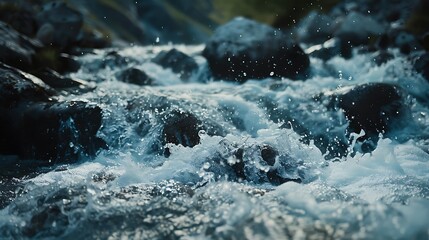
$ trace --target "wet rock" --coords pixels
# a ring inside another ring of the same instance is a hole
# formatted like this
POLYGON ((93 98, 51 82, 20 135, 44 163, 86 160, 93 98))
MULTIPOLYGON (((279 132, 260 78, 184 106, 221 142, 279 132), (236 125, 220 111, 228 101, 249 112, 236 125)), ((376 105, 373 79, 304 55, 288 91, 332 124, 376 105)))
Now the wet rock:
POLYGON ((59 61, 61 64, 58 68, 57 70, 61 73, 75 72, 79 70, 80 68, 80 64, 76 57, 70 55, 65 53, 61 53, 59 57, 59 61))
POLYGON ((186 147, 192 147, 200 143, 199 131, 203 129, 202 124, 200 120, 190 113, 186 112, 182 112, 177 110, 173 110, 168 114, 164 117, 165 121, 162 133, 165 143, 169 143, 178 144, 182 145, 186 147))
POLYGON ((33 62, 33 57, 35 56, 37 48, 41 47, 40 43, 22 35, 16 31, 8 25, 0 21, 0 61, 9 65, 25 70, 30 68, 33 62))
POLYGON ((96 66, 99 68, 111 67, 111 68, 123 66, 127 65, 132 61, 130 58, 123 56, 119 53, 116 51, 109 51, 111 52, 107 52, 100 65, 101 66, 96 66))
POLYGON ((67 228, 69 224, 69 220, 67 215, 65 215, 61 209, 61 207, 55 204, 51 204, 53 205, 48 206, 32 216, 30 221, 28 225, 24 228, 23 232, 26 237, 35 237, 37 233, 43 232, 45 235, 48 231, 49 236, 54 236, 59 237, 64 233, 67 228), (52 226, 56 226, 53 228, 52 226))
POLYGON ((39 77, 42 81, 51 87, 57 89, 77 89, 82 92, 87 91, 94 89, 94 87, 89 85, 89 83, 85 82, 85 81, 64 76, 61 75, 57 72, 51 69, 45 69, 35 72, 35 76, 39 77))
POLYGON ((394 55, 388 51, 384 50, 382 50, 373 54, 373 59, 376 65, 379 66, 393 59, 394 57, 394 55))
POLYGON ((45 23, 39 28, 36 35, 36 39, 37 39, 46 46, 48 46, 53 45, 54 39, 55 29, 53 25, 49 23, 45 23))
POLYGON ((276 158, 276 157, 278 154, 277 150, 276 150, 272 147, 268 145, 263 145, 260 147, 261 155, 262 159, 269 165, 272 166, 275 164, 276 158))
POLYGON ((153 83, 153 79, 150 77, 142 70, 135 68, 132 67, 125 70, 121 72, 117 75, 118 80, 127 83, 129 83, 141 86, 151 85, 153 83))
POLYGON ((390 38, 393 39, 393 46, 399 48, 402 54, 406 54, 407 55, 415 51, 422 50, 422 48, 416 37, 412 34, 405 31, 393 31, 394 32, 390 33, 390 38))
POLYGON ((241 82, 253 78, 257 79, 271 77, 286 77, 294 79, 305 78, 309 67, 309 59, 299 46, 281 32, 266 25, 244 18, 235 18, 235 19, 217 29, 211 38, 206 44, 203 55, 206 59, 214 77, 220 79, 241 82))
POLYGON ((382 50, 386 50, 389 46, 391 41, 390 40, 388 34, 382 34, 377 40, 376 45, 378 49, 382 50))
POLYGON ((82 14, 73 9, 72 9, 62 2, 52 2, 44 5, 40 13, 38 13, 37 18, 38 23, 41 29, 44 29, 47 25, 44 35, 43 39, 48 40, 52 38, 52 44, 59 47, 64 48, 70 45, 77 40, 77 36, 79 35, 81 28, 83 24, 83 18, 82 14), (53 32, 47 31, 52 28, 56 31, 53 32), (48 36, 52 33, 52 37, 48 36))
POLYGON ((350 42, 350 44, 355 45, 359 45, 368 43, 368 42, 371 37, 378 36, 382 35, 385 31, 385 27, 369 16, 367 16, 357 12, 351 12, 350 14, 346 15, 341 24, 337 30, 333 35, 339 38, 346 42, 350 42))
POLYGON ((255 146, 243 146, 233 149, 232 156, 224 156, 224 164, 220 165, 230 166, 232 170, 231 174, 236 174, 231 179, 243 180, 256 183, 264 183, 268 182, 274 185, 279 185, 291 181, 300 183, 302 180, 302 174, 299 169, 299 163, 288 155, 280 154, 278 150, 267 144, 262 144, 255 146), (235 161, 231 161, 230 157, 234 157, 235 161), (261 166, 266 167, 266 170, 262 170, 261 166))
POLYGON ((429 51, 429 32, 428 32, 422 36, 420 42, 423 48, 427 51, 429 51))
POLYGON ((152 61, 157 64, 165 68, 169 68, 175 73, 180 74, 181 79, 188 79, 194 72, 198 70, 198 66, 195 60, 187 55, 173 48, 169 51, 163 51, 158 54, 152 61))
POLYGON ((415 71, 416 71, 422 75, 425 79, 429 81, 429 53, 425 53, 420 55, 414 60, 414 67, 415 71))
POLYGON ((333 38, 321 44, 317 45, 316 45, 309 48, 304 51, 308 54, 313 57, 315 57, 323 60, 326 61, 336 56, 340 56, 346 59, 348 59, 352 57, 352 49, 351 45, 343 41, 338 38, 333 38))
POLYGON ((334 96, 337 106, 343 110, 349 122, 349 131, 358 133, 362 130, 364 130, 367 136, 376 136, 380 133, 387 133, 401 126, 402 122, 400 120, 407 114, 408 110, 403 99, 404 93, 400 88, 394 85, 383 83, 372 83, 368 84, 360 85, 350 88, 346 88, 341 90, 336 94, 334 96))
POLYGON ((100 33, 96 32, 91 32, 81 31, 81 32, 77 38, 76 43, 76 45, 80 47, 81 48, 86 48, 97 49, 106 48, 111 46, 111 42, 105 37, 100 33))
POLYGON ((8 150, 7 154, 14 154, 19 155, 21 159, 29 159, 44 160, 50 163, 73 162, 82 157, 94 156, 99 149, 104 146, 104 142, 96 136, 96 134, 101 125, 101 108, 82 102, 64 102, 62 103, 36 103, 29 105, 24 105, 9 111, 5 120, 8 121, 9 135, 2 136, 3 140, 8 141, 8 148, 2 150, 8 150))
POLYGON ((311 44, 319 44, 324 42, 330 39, 333 35, 335 28, 335 23, 334 19, 327 15, 314 11, 312 11, 304 18, 300 21, 297 32, 299 42, 311 44))
POLYGON ((233 164, 231 166, 238 179, 245 180, 246 178, 244 167, 245 169, 245 167, 243 159, 243 155, 244 151, 243 148, 239 148, 234 151, 234 156, 237 161, 233 164))
POLYGON ((72 162, 83 156, 94 156, 98 149, 104 146, 104 142, 95 135, 101 125, 101 108, 82 102, 54 102, 52 97, 55 92, 39 79, 35 77, 8 66, 0 64, 0 109, 0 155, 15 155, 22 159, 43 160, 47 163, 66 162, 72 162))
POLYGON ((0 63, 0 109, 9 109, 15 107, 21 103, 39 101, 48 101, 50 97, 54 94, 54 91, 51 89, 39 79, 32 76, 14 68, 0 63))

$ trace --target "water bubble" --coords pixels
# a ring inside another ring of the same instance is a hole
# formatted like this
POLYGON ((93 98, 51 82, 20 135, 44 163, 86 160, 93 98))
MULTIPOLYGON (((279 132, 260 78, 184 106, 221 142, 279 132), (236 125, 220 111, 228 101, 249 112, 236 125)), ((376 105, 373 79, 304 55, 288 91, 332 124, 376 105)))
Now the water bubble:
POLYGON ((211 166, 209 162, 206 162, 205 164, 204 162, 203 169, 208 170, 210 167, 211 166))
POLYGON ((338 75, 340 80, 342 80, 343 76, 342 72, 340 69, 338 72, 339 74, 338 75))

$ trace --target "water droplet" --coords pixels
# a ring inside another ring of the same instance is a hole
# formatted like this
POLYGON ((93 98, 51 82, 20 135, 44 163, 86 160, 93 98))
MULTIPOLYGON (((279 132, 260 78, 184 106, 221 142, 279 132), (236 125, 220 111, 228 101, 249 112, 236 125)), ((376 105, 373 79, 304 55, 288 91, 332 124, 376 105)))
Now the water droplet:
POLYGON ((274 74, 274 72, 270 72, 270 74, 268 75, 273 76, 274 74))
POLYGON ((160 38, 158 36, 155 41, 157 43, 161 42, 160 41, 160 38))

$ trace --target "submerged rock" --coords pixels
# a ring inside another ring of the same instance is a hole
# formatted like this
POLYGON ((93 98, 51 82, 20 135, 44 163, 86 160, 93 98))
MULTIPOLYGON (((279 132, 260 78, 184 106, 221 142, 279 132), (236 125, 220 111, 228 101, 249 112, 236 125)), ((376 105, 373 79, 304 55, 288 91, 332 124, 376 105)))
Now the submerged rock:
POLYGON ((203 54, 206 59, 214 77, 221 79, 240 82, 254 78, 258 79, 272 77, 286 77, 294 79, 305 78, 309 67, 309 58, 298 45, 280 31, 266 25, 244 18, 235 18, 234 20, 220 27, 216 30, 211 38, 206 44, 203 54))
POLYGON ((263 183, 268 182, 274 185, 279 185, 291 181, 300 183, 302 180, 302 174, 299 169, 300 163, 285 154, 280 153, 278 150, 267 144, 263 144, 258 146, 242 146, 232 151, 232 156, 229 156, 225 156, 225 162, 223 165, 231 167, 235 176, 231 176, 233 180, 235 177, 239 180, 244 180, 256 183, 263 183), (229 160, 232 157, 236 160, 234 161, 229 160))
POLYGON ((132 67, 124 70, 117 75, 118 80, 123 81, 121 82, 129 83, 141 86, 150 85, 153 83, 153 79, 150 77, 142 70, 135 68, 132 67))
POLYGON ((368 84, 360 85, 340 90, 334 96, 337 107, 341 108, 349 121, 349 131, 358 133, 362 130, 364 130, 367 136, 376 136, 380 133, 385 134, 401 126, 401 119, 407 114, 408 110, 404 102, 404 92, 397 86, 385 83, 370 83, 368 84))
POLYGON ((416 71, 422 75, 425 79, 429 81, 429 53, 425 53, 420 55, 415 59, 414 63, 414 67, 415 71, 416 71))
POLYGON ((173 48, 169 51, 163 51, 158 54, 152 61, 157 64, 165 68, 169 68, 175 73, 180 74, 181 79, 188 79, 194 72, 198 70, 198 66, 195 60, 187 55, 173 48))
POLYGON ((192 147, 200 143, 199 131, 203 129, 201 121, 194 116, 190 113, 185 112, 181 112, 177 110, 173 110, 168 114, 164 117, 165 121, 163 128, 162 134, 164 138, 164 142, 167 143, 180 144, 186 147, 192 147))

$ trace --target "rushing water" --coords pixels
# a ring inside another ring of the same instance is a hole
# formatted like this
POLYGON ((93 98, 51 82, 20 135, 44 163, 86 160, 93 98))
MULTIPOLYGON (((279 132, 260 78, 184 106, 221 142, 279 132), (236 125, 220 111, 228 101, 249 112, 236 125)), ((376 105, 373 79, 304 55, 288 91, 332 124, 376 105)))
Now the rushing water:
POLYGON ((397 53, 395 58, 378 67, 373 63, 371 54, 356 54, 350 61, 337 56, 325 63, 317 59, 311 58, 311 77, 305 81, 294 81, 283 79, 250 80, 243 84, 210 80, 205 61, 199 54, 204 46, 174 46, 195 58, 201 68, 186 83, 176 74, 149 61, 160 51, 173 46, 152 47, 131 47, 117 50, 124 58, 120 61, 109 61, 105 51, 81 56, 82 68, 71 76, 96 83, 96 90, 79 95, 64 94, 64 100, 85 100, 96 103, 103 109, 103 125, 98 134, 109 144, 109 150, 102 150, 95 159, 68 165, 57 166, 34 177, 18 180, 17 198, 0 211, 0 239, 18 238, 107 239, 128 238, 137 239, 321 239, 366 239, 429 239, 429 156, 428 152, 429 116, 428 102, 429 83, 412 71, 409 62, 397 53), (396 130, 394 137, 381 139, 373 152, 364 154, 353 150, 354 140, 365 132, 353 134, 346 140, 347 121, 340 110, 328 109, 322 100, 315 100, 320 94, 346 86, 372 82, 395 83, 411 93, 405 100, 411 111, 406 128, 396 130), (162 154, 161 134, 163 112, 174 111, 194 114, 208 129, 200 132, 201 143, 192 148, 169 144, 169 158, 162 154), (131 66, 139 68, 155 79, 153 86, 137 86, 116 81, 117 72, 131 66), (273 166, 268 165, 262 158, 260 149, 268 145, 275 149, 277 154, 273 166), (280 176, 293 180, 280 185, 266 178, 270 169, 277 169, 280 176), (245 180, 240 179, 231 166, 242 161, 245 180), (327 152, 318 148, 319 137, 325 139, 329 147, 327 152), (341 142, 350 142, 350 147, 336 146, 341 142), (242 160, 235 154, 241 148, 242 160))

